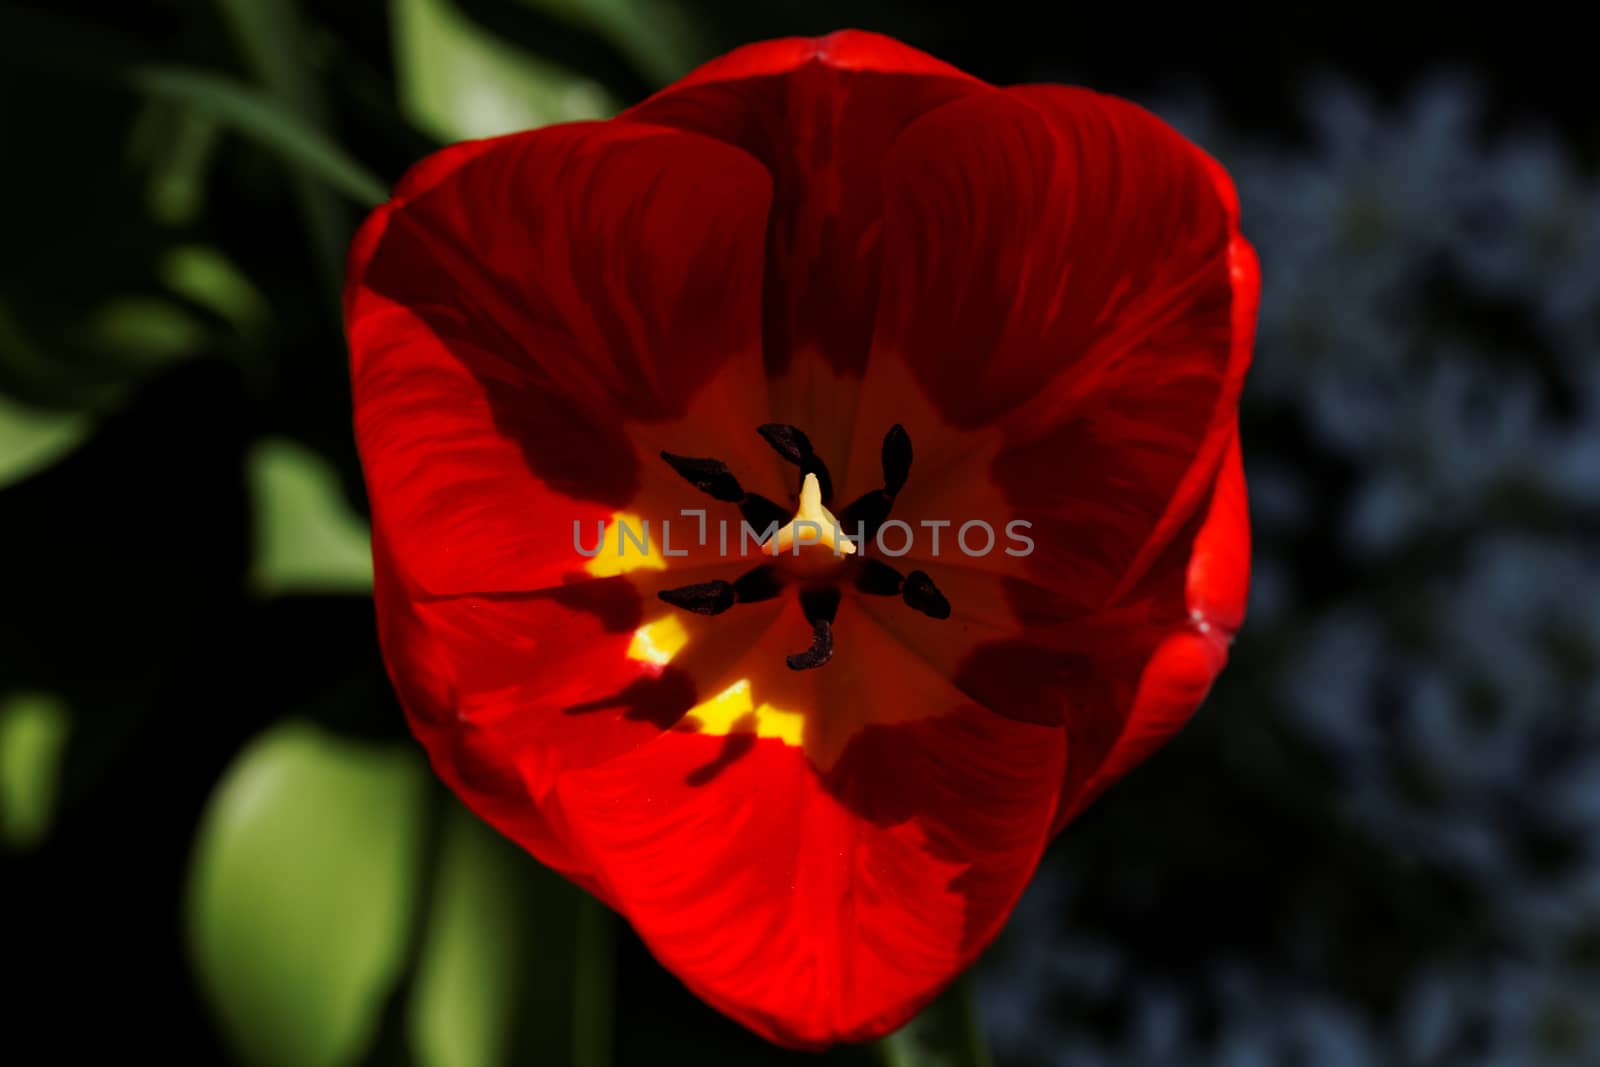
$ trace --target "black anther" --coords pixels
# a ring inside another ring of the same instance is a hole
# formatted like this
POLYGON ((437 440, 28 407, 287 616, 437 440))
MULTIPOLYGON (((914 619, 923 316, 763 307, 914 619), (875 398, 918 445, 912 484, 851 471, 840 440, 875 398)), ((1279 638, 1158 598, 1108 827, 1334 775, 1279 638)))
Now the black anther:
POLYGON ((739 503, 747 496, 737 479, 722 461, 710 458, 680 456, 662 450, 660 455, 678 474, 700 491, 724 502, 739 503))
POLYGON ((738 578, 732 585, 738 603, 751 603, 773 599, 781 594, 783 586, 778 577, 776 568, 770 565, 761 565, 747 572, 738 578))
POLYGON ((884 492, 892 499, 902 490, 908 478, 913 456, 911 441, 903 426, 897 423, 890 428, 883 441, 881 449, 881 458, 884 480, 884 492))
POLYGON ((913 570, 906 578, 901 592, 903 601, 915 610, 935 619, 948 619, 951 614, 951 606, 929 576, 923 570, 913 570))
POLYGON ((763 534, 770 529, 780 529, 789 521, 790 513, 765 497, 752 493, 745 496, 739 503, 742 518, 758 534, 763 534))
POLYGON ((663 601, 675 607, 702 615, 718 615, 732 607, 736 602, 735 587, 727 581, 716 580, 659 591, 657 595, 663 601))
POLYGON ((815 473, 818 479, 820 494, 825 504, 831 502, 833 493, 831 476, 825 463, 815 452, 806 434, 796 427, 787 424, 769 423, 758 427, 758 432, 777 453, 787 461, 800 467, 803 481, 805 475, 815 473))
POLYGON ((877 559, 869 557, 863 557, 858 560, 854 575, 855 588, 862 593, 879 596, 896 596, 900 594, 905 578, 897 569, 877 559))
POLYGON ((833 645, 831 625, 827 620, 819 620, 813 623, 813 637, 811 645, 803 652, 786 656, 786 663, 789 668, 796 671, 819 668, 830 661, 833 653, 833 645))

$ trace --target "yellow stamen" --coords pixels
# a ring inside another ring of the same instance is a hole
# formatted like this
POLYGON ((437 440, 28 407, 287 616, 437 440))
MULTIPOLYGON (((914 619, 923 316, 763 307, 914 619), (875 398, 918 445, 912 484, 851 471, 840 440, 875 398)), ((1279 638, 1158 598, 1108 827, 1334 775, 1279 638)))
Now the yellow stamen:
POLYGON ((765 551, 775 556, 796 551, 796 546, 825 548, 837 555, 848 555, 856 552, 855 544, 843 536, 838 520, 822 503, 820 485, 815 473, 808 473, 804 479, 799 498, 799 507, 793 519, 774 534, 764 547, 765 551))

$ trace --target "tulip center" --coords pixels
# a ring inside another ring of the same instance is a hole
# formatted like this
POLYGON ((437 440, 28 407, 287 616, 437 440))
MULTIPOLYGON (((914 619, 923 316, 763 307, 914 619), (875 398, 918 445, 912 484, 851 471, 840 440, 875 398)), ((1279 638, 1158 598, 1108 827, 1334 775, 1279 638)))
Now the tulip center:
POLYGON ((701 615, 720 615, 738 604, 769 600, 781 595, 792 581, 796 584, 800 606, 814 633, 807 650, 786 657, 787 666, 796 671, 817 668, 831 660, 835 641, 832 628, 844 587, 869 596, 898 596, 908 607, 936 620, 950 617, 952 607, 925 571, 901 572, 881 560, 867 557, 861 552, 888 518, 894 501, 908 479, 913 456, 909 434, 897 423, 885 436, 881 452, 883 484, 851 502, 837 518, 828 506, 833 484, 825 462, 816 455, 807 436, 795 426, 768 423, 757 430, 778 454, 801 470, 797 511, 785 522, 785 510, 761 495, 746 492, 730 469, 719 460, 661 452, 661 459, 696 489, 716 499, 737 505, 746 524, 765 535, 761 550, 775 561, 757 566, 733 581, 715 580, 659 591, 659 598, 674 607, 701 615))
POLYGON ((763 544, 763 550, 776 557, 787 553, 798 556, 801 548, 814 548, 824 550, 836 558, 857 553, 857 547, 846 535, 839 521, 823 503, 819 479, 815 473, 807 473, 804 477, 799 496, 799 505, 794 517, 763 544))

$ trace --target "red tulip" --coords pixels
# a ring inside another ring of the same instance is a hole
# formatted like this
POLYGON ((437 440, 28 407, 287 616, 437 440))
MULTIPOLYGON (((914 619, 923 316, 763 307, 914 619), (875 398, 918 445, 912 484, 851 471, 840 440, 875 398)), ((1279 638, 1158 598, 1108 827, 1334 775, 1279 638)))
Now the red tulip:
POLYGON ((1059 85, 996 89, 886 37, 846 32, 750 45, 709 64, 612 121, 564 125, 447 148, 414 167, 354 241, 346 300, 358 440, 372 502, 380 642, 412 727, 442 778, 483 818, 627 917, 656 956, 705 1000, 773 1041, 807 1047, 879 1037, 907 1020, 993 940, 1055 832, 1184 723, 1210 687, 1244 611, 1250 542, 1235 409, 1251 346, 1259 280, 1229 179, 1216 163, 1152 115, 1123 101, 1059 85), (786 523, 798 508, 868 534, 857 552, 811 542, 738 551, 738 521, 786 523), (614 535, 650 523, 650 556, 614 535))

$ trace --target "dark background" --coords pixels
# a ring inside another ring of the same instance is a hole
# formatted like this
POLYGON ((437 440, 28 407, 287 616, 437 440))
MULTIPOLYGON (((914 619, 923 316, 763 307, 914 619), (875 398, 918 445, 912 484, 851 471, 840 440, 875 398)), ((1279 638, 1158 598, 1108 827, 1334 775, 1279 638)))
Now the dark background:
MULTIPOLYGON (((692 64, 746 40, 856 26, 889 32, 996 83, 1065 80, 1130 95, 1174 122, 1232 170, 1265 277, 1259 343, 1242 415, 1258 558, 1250 615, 1229 667, 1192 727, 1062 835, 1010 928, 978 969, 980 1004, 999 1064, 1600 1064, 1600 122, 1590 41, 1554 7, 1068 4, 566 0, 454 0, 470 34, 498 40, 553 122, 630 103, 692 64)), ((560 884, 481 836, 422 774, 377 656, 360 555, 362 502, 336 296, 363 168, 385 185, 443 140, 482 132, 438 109, 501 75, 477 58, 430 99, 396 49, 401 3, 210 2, 7 3, 0 16, 0 773, 7 1042, 63 1062, 110 1051, 169 1060, 311 1062, 334 1023, 300 1023, 359 960, 287 975, 288 994, 251 986, 274 911, 334 900, 358 916, 408 885, 351 1015, 362 1020, 331 1062, 495 1063, 416 1038, 431 930, 503 916, 487 936, 503 966, 458 972, 475 1003, 498 1003, 503 1063, 605 1062, 592 1034, 610 1034, 615 1062, 792 1063, 684 993, 620 923, 609 927, 560 884), (288 853, 238 861, 264 841, 245 786, 251 767, 298 794, 363 812, 352 825, 279 825, 288 853), (229 863, 311 872, 290 887, 235 874, 229 863)), ((872 1063, 867 1050, 837 1050, 832 1063, 872 1063)))

